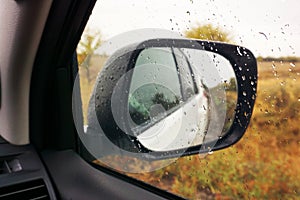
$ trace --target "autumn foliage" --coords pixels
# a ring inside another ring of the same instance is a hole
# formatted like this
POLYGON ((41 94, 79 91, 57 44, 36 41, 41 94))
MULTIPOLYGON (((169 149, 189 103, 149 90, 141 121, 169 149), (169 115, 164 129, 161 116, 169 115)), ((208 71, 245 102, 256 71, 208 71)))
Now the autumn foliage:
POLYGON ((134 177, 150 183, 158 187, 187 198, 196 199, 202 198, 215 199, 299 199, 300 177, 300 133, 299 129, 300 105, 300 72, 299 63, 281 62, 263 62, 258 64, 259 72, 258 95, 251 123, 244 137, 236 144, 229 148, 215 152, 211 155, 201 158, 197 155, 181 158, 171 165, 163 169, 151 173, 135 174, 129 174, 134 177))

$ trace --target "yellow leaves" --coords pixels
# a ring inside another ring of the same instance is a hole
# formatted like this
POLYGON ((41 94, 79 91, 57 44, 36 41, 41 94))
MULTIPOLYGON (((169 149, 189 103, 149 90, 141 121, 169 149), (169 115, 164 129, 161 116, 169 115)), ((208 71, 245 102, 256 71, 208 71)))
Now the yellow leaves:
POLYGON ((232 38, 229 33, 223 30, 219 27, 214 27, 213 25, 209 24, 202 25, 198 24, 197 26, 193 27, 189 30, 185 32, 185 36, 188 38, 192 38, 204 40, 218 41, 222 42, 226 42, 230 43, 232 39, 232 38))
POLYGON ((78 63, 80 66, 86 58, 86 54, 82 53, 83 54, 79 54, 77 55, 78 63))

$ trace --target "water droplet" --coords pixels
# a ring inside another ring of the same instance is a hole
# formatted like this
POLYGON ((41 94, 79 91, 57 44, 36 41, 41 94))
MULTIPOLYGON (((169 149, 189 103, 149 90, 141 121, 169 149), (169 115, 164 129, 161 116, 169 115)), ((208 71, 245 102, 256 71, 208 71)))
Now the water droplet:
POLYGON ((237 47, 237 51, 240 56, 243 56, 240 50, 240 47, 237 47))
POLYGON ((247 96, 247 94, 244 90, 243 92, 243 96, 247 96))
POLYGON ((294 63, 290 63, 291 68, 292 67, 296 67, 296 65, 294 63))
POLYGON ((244 76, 242 76, 242 80, 245 81, 246 79, 246 77, 244 76))
POLYGON ((267 41, 268 39, 268 38, 266 34, 262 32, 260 32, 258 33, 264 36, 267 41))

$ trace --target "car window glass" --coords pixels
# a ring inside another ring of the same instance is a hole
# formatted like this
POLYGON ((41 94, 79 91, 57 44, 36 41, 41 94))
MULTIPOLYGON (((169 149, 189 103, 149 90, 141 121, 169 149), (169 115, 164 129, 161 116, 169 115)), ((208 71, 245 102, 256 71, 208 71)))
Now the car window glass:
MULTIPOLYGON (((115 1, 103 0, 96 4, 87 26, 77 49, 78 55, 80 84, 85 128, 87 124, 87 109, 97 75, 106 62, 107 57, 111 55, 111 51, 98 50, 107 41, 122 33, 139 29, 147 33, 146 39, 156 31, 151 32, 152 28, 163 29, 173 34, 189 38, 230 43, 247 47, 253 52, 258 62, 258 83, 257 96, 253 115, 246 133, 241 140, 229 148, 203 155, 197 155, 180 158, 163 168, 152 172, 128 173, 121 170, 117 166, 114 170, 161 189, 188 199, 299 199, 300 195, 300 156, 300 130, 299 125, 300 109, 300 48, 299 1, 295 0, 237 1, 206 0, 202 1, 184 0, 145 1, 135 0, 124 1, 120 0, 115 1)), ((131 94, 135 98, 131 98, 131 106, 137 116, 132 118, 138 126, 150 119, 149 108, 152 101, 150 96, 138 97, 139 90, 154 90, 159 91, 171 102, 176 102, 188 96, 177 84, 180 80, 175 74, 176 70, 167 74, 175 79, 170 91, 154 84, 145 84, 144 88, 136 89, 133 84, 131 94), (138 98, 146 98, 147 105, 138 105, 138 98), (145 115, 145 119, 139 121, 137 114, 145 115)), ((155 63, 162 65, 176 66, 175 63, 178 59, 182 65, 181 69, 189 73, 186 62, 179 49, 174 49, 176 60, 171 56, 172 49, 160 53, 165 55, 149 61, 145 55, 137 60, 138 67, 155 63)), ((138 167, 149 169, 158 163, 142 163, 136 164, 135 159, 120 156, 112 159, 121 160, 123 165, 130 169, 138 167)), ((223 86, 229 91, 226 95, 231 98, 238 87, 231 78, 221 77, 223 86)), ((192 74, 186 74, 184 87, 189 88, 192 74)), ((141 34, 136 34, 120 41, 124 45, 130 39, 141 37, 141 34)), ((177 106, 169 105, 163 108, 171 111, 177 106)), ((240 77, 244 80, 249 80, 254 83, 253 77, 240 77)), ((236 48, 235 54, 243 54, 242 49, 236 48)), ((235 103, 228 107, 235 114, 235 103)), ((102 166, 102 162, 96 159, 92 161, 102 166)), ((166 70, 157 67, 150 70, 166 70)), ((136 80, 143 78, 135 76, 136 80)))
POLYGON ((192 70, 190 64, 187 59, 188 59, 186 55, 185 55, 183 51, 177 48, 175 48, 173 49, 176 59, 176 63, 177 63, 180 76, 182 85, 183 86, 182 91, 183 89, 183 95, 185 99, 186 100, 193 96, 196 92, 196 88, 195 81, 193 78, 194 75, 193 74, 191 70, 192 70))

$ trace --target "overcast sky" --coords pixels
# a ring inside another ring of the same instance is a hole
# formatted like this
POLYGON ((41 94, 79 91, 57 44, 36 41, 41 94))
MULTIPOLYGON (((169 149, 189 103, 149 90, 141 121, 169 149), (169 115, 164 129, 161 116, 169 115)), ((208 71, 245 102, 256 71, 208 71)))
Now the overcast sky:
POLYGON ((230 32, 235 43, 247 47, 257 56, 272 56, 276 57, 283 56, 300 56, 300 0, 209 0, 147 0, 99 0, 97 3, 90 20, 88 27, 100 30, 105 40, 125 32, 143 28, 157 28, 164 29, 181 33, 198 24, 205 24, 210 23, 216 26, 222 27, 225 31, 230 32))

